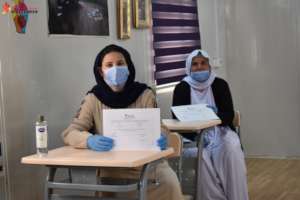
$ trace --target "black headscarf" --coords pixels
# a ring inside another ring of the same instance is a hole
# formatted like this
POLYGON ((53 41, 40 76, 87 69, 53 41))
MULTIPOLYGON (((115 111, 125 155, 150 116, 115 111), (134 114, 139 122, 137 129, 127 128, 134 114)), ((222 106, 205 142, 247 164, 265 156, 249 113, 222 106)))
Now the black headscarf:
POLYGON ((135 79, 135 68, 128 51, 121 47, 116 45, 108 45, 103 49, 99 52, 95 60, 94 67, 94 73, 97 84, 87 93, 92 93, 104 104, 112 108, 126 108, 137 100, 136 99, 149 87, 145 84, 139 83, 134 81, 135 79), (121 53, 124 57, 128 66, 129 76, 127 81, 122 91, 118 92, 114 92, 106 83, 102 77, 99 72, 99 68, 101 67, 104 56, 111 52, 117 52, 121 53))

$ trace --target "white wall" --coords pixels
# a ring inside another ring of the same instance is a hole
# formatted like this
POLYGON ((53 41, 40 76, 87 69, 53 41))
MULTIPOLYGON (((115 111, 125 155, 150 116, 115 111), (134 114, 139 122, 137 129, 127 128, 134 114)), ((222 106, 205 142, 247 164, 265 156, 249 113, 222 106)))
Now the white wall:
MULTIPOLYGON (((0 58, 2 62, 2 73, 4 92, 5 126, 6 126, 5 135, 7 142, 10 187, 12 200, 23 199, 42 199, 43 188, 42 179, 43 171, 40 167, 26 166, 20 164, 21 157, 35 152, 35 138, 34 123, 38 114, 44 114, 49 124, 49 144, 50 148, 62 145, 60 134, 63 129, 67 127, 86 93, 95 83, 93 73, 93 64, 96 54, 106 45, 112 43, 120 44, 130 51, 136 67, 137 75, 137 80, 150 83, 151 78, 149 74, 150 68, 150 47, 149 32, 145 30, 133 30, 132 39, 125 41, 117 40, 116 25, 116 1, 108 0, 110 32, 110 37, 60 36, 47 36, 47 8, 46 1, 26 0, 27 5, 38 8, 38 14, 29 16, 26 35, 17 34, 9 16, 0 15, 0 58)), ((4 1, 0 0, 1 6, 4 1)))
MULTIPOLYGON (((0 141, 2 146, 2 157, 3 161, 2 165, 4 166, 4 176, 0 178, 0 199, 5 199, 7 195, 6 194, 6 190, 7 185, 6 183, 8 180, 6 175, 7 170, 6 153, 3 149, 5 148, 4 128, 3 124, 4 122, 3 111, 4 113, 2 102, 2 95, 1 90, 3 86, 3 81, 1 77, 3 76, 2 69, 3 71, 3 67, 7 65, 8 61, 7 57, 9 52, 8 51, 9 48, 6 48, 10 42, 9 41, 8 32, 6 28, 5 30, 6 21, 4 17, 0 16, 0 67, 0 141)), ((0 0, 0 4, 2 5, 2 1, 0 0)))
POLYGON ((300 92, 299 88, 300 82, 300 67, 299 69, 300 53, 299 45, 300 39, 300 0, 225 0, 226 16, 225 22, 226 26, 226 43, 227 73, 234 96, 236 107, 240 109, 242 114, 242 136, 245 149, 248 155, 257 156, 273 156, 277 157, 294 156, 300 156, 300 148, 299 144, 300 138, 299 130, 300 112, 300 106, 299 102, 300 92))

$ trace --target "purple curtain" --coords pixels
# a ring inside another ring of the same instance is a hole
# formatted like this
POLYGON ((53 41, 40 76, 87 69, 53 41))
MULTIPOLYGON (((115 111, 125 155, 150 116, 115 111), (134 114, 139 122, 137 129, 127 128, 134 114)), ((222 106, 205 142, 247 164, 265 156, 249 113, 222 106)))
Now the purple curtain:
POLYGON ((154 60, 155 68, 155 74, 156 84, 159 85, 179 81, 185 76, 185 59, 190 52, 197 48, 201 48, 197 6, 197 0, 152 0, 153 33, 154 60))

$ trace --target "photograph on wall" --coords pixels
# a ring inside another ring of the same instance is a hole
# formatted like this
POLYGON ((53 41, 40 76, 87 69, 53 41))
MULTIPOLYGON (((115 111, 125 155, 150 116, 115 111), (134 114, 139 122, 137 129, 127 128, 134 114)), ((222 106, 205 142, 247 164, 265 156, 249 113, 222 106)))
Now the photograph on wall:
POLYGON ((146 6, 146 1, 144 0, 138 0, 138 15, 141 20, 146 20, 147 13, 146 6))
POLYGON ((56 34, 79 35, 84 35, 109 36, 109 28, 108 9, 107 0, 48 0, 49 18, 48 22, 49 30, 49 34, 56 34))
POLYGON ((150 4, 150 0, 134 0, 134 10, 133 8, 134 14, 133 13, 134 19, 134 27, 137 28, 148 28, 150 25, 150 11, 151 7, 150 4))

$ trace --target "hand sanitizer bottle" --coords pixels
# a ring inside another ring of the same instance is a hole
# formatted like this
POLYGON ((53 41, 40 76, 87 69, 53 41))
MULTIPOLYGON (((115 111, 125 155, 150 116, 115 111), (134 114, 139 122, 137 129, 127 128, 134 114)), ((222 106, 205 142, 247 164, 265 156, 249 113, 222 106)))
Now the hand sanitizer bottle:
POLYGON ((38 116, 38 120, 37 120, 35 125, 36 131, 36 143, 37 153, 39 156, 43 156, 47 155, 48 151, 48 141, 47 124, 47 120, 46 122, 43 115, 39 115, 41 116, 38 116))

